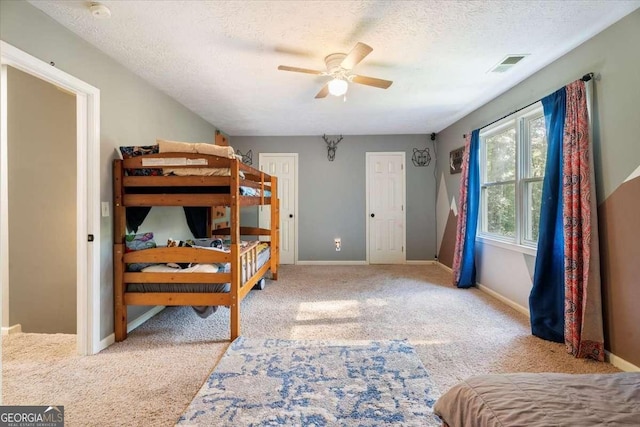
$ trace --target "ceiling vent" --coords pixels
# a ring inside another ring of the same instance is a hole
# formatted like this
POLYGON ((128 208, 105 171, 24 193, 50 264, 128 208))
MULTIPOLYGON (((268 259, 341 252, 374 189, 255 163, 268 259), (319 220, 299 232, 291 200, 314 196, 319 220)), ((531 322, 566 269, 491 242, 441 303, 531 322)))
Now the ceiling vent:
POLYGON ((527 54, 521 54, 517 55, 508 55, 500 62, 489 71, 495 73, 503 73, 507 71, 527 56, 527 54))

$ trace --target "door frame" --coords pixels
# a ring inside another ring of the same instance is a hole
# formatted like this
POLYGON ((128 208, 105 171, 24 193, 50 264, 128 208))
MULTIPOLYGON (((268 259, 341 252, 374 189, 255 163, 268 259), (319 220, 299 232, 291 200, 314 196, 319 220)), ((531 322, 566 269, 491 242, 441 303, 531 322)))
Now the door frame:
POLYGON ((9 296, 8 185, 7 78, 7 65, 71 92, 76 95, 76 130, 77 134, 76 159, 76 222, 77 226, 76 241, 77 319, 76 333, 77 337, 77 350, 80 355, 96 354, 100 349, 100 209, 100 90, 73 76, 5 42, 0 39, 0 225, 0 279, 2 290, 0 297, 0 305, 2 324, 9 326, 9 296), (89 242, 89 235, 93 235, 93 241, 89 242))
POLYGON ((366 160, 365 164, 366 186, 366 210, 365 214, 366 230, 366 237, 365 241, 366 247, 366 263, 370 265, 370 222, 369 218, 370 212, 370 185, 371 181, 370 172, 370 165, 371 157, 378 155, 401 155, 403 164, 403 196, 403 221, 404 227, 403 240, 402 244, 404 249, 404 260, 401 264, 406 264, 407 260, 407 247, 406 242, 407 230, 406 187, 407 189, 406 168, 406 152, 402 151, 396 152, 366 152, 365 155, 366 160))
MULTIPOLYGON (((299 231, 298 211, 299 189, 299 173, 298 160, 299 156, 298 153, 264 153, 260 152, 258 158, 258 168, 260 169, 263 163, 263 159, 267 157, 292 157, 294 160, 295 172, 294 176, 295 182, 294 196, 295 198, 294 209, 294 231, 295 235, 294 244, 294 265, 298 264, 298 253, 299 231)), ((258 221, 260 221, 260 214, 258 211, 258 221)))

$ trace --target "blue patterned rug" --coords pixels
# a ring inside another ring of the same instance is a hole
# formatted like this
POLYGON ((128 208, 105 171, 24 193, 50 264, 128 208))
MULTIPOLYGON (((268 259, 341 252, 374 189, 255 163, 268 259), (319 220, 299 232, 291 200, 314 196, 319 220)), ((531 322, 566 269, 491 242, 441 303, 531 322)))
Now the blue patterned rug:
POLYGON ((178 421, 176 425, 221 426, 374 426, 387 425, 410 426, 438 426, 442 423, 433 415, 432 408, 437 396, 428 374, 412 346, 407 341, 302 341, 249 339, 241 337, 233 342, 192 402, 178 421))

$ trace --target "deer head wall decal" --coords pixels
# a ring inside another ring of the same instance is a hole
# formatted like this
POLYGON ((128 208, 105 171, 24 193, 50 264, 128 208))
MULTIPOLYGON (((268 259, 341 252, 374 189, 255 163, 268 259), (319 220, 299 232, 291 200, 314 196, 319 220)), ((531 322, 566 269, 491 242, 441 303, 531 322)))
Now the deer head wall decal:
POLYGON ((330 161, 334 161, 338 143, 344 138, 341 134, 336 140, 331 140, 325 135, 323 135, 323 139, 327 145, 328 153, 328 160, 330 161))

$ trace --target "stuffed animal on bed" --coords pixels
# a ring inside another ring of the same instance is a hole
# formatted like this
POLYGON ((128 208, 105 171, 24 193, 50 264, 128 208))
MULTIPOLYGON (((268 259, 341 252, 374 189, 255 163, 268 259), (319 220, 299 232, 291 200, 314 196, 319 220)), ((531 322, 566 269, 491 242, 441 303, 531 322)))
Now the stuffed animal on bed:
POLYGON ((193 241, 186 241, 194 246, 199 247, 210 247, 220 249, 224 249, 224 243, 222 239, 218 238, 198 238, 193 241))
MULTIPOLYGON (((167 247, 191 247, 193 246, 192 242, 179 240, 176 240, 169 238, 167 243, 167 247)), ((185 269, 193 266, 195 263, 174 263, 170 262, 172 263, 167 263, 167 266, 180 269, 185 269)))

